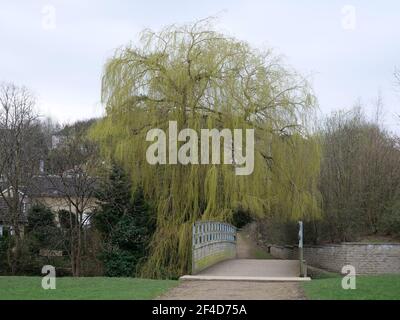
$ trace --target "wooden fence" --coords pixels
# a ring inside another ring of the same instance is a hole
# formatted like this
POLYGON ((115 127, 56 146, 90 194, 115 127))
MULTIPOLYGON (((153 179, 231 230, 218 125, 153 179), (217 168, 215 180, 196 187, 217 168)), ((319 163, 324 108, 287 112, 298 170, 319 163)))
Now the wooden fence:
POLYGON ((230 224, 226 223, 211 221, 206 221, 204 222, 197 222, 193 225, 192 248, 192 274, 195 274, 204 269, 218 262, 236 257, 236 228, 230 224))

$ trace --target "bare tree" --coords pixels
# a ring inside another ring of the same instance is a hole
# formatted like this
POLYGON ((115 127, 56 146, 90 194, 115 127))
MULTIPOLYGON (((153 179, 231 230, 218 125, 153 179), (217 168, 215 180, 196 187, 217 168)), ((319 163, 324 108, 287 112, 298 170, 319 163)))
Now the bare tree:
MULTIPOLYGON (((397 198, 400 191, 400 152, 398 148, 398 138, 385 130, 383 126, 379 124, 378 118, 373 121, 367 120, 360 109, 354 109, 347 113, 339 112, 326 120, 321 131, 322 135, 323 158, 321 167, 320 190, 323 198, 324 220, 322 224, 320 234, 324 234, 329 241, 354 241, 358 237, 379 235, 385 233, 384 219, 388 209, 397 198)), ((381 108, 379 98, 376 107, 381 108)))
POLYGON ((98 159, 96 146, 86 138, 85 132, 69 132, 62 146, 52 151, 51 160, 51 167, 52 175, 46 175, 47 181, 63 200, 62 206, 67 214, 67 222, 68 226, 67 235, 69 246, 67 251, 71 261, 71 267, 73 276, 80 276, 82 271, 81 267, 85 244, 85 232, 95 207, 95 193, 98 180, 96 177, 96 171, 98 167, 98 159))
POLYGON ((17 86, 10 83, 1 83, 0 88, 0 171, 1 180, 0 197, 7 209, 2 215, 3 223, 7 225, 12 229, 15 236, 13 238, 15 242, 9 256, 11 271, 15 274, 20 250, 20 245, 23 234, 23 217, 26 201, 24 190, 30 182, 33 175, 37 170, 40 157, 43 150, 39 137, 40 133, 40 124, 34 109, 35 105, 35 98, 26 88, 17 86))

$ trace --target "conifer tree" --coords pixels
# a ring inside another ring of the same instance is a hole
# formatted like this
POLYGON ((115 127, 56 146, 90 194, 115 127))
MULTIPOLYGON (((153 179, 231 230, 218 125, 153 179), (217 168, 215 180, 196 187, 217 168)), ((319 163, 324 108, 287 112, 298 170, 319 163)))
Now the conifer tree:
POLYGON ((103 245, 103 249, 100 257, 104 265, 105 274, 108 276, 131 276, 135 275, 137 266, 146 255, 147 251, 147 246, 154 229, 150 214, 151 208, 144 199, 142 190, 138 188, 134 194, 131 193, 131 185, 129 179, 121 168, 116 165, 113 165, 109 176, 98 192, 97 196, 99 207, 94 216, 94 222, 95 226, 102 236, 103 245))

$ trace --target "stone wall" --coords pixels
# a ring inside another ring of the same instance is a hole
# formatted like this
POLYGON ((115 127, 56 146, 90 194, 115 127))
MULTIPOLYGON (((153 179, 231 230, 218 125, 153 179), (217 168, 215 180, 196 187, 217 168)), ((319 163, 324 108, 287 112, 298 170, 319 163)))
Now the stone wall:
MULTIPOLYGON (((331 245, 309 246, 304 246, 304 258, 307 264, 312 266, 339 273, 344 265, 351 265, 355 267, 357 274, 377 274, 400 273, 400 244, 384 243, 378 243, 374 244, 368 243, 341 243, 343 244, 331 245)), ((298 259, 298 248, 293 246, 282 246, 270 245, 269 249, 272 256, 283 259, 298 259)))

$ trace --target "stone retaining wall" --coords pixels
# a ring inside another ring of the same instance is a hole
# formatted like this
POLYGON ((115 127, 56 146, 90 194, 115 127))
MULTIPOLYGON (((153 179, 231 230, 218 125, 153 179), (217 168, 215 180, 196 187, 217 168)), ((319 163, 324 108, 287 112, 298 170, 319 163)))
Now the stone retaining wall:
MULTIPOLYGON (((374 244, 364 243, 344 243, 340 244, 313 246, 304 246, 304 258, 307 264, 312 266, 339 273, 344 265, 353 265, 356 269, 357 274, 377 274, 400 273, 400 244, 386 243, 378 243, 374 244)), ((283 259, 298 259, 298 248, 295 246, 284 246, 270 245, 269 249, 272 256, 283 259)))

